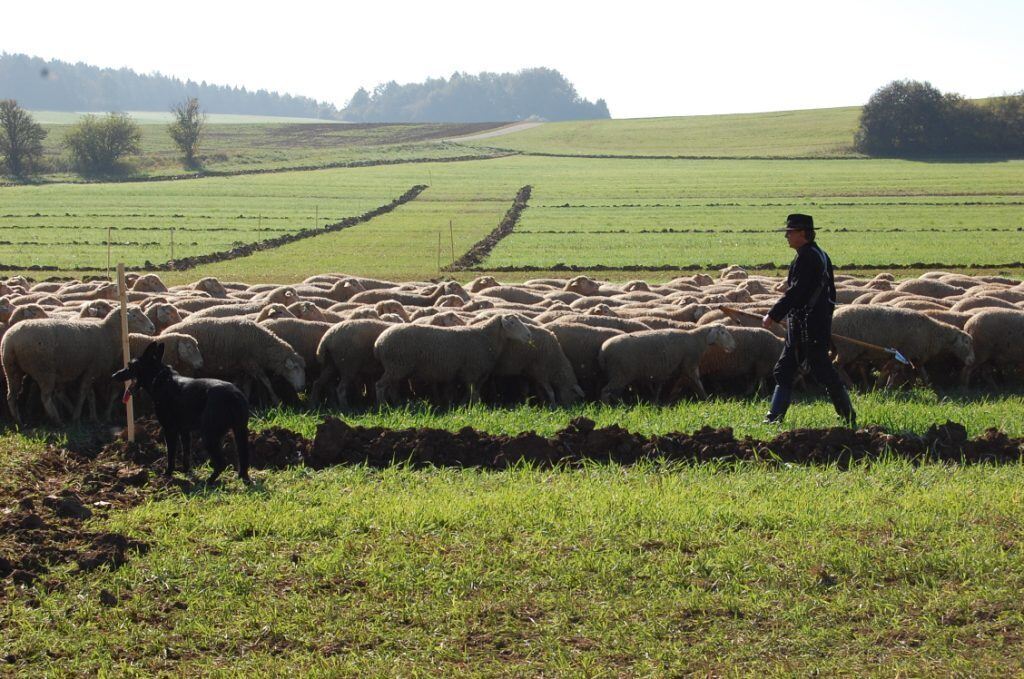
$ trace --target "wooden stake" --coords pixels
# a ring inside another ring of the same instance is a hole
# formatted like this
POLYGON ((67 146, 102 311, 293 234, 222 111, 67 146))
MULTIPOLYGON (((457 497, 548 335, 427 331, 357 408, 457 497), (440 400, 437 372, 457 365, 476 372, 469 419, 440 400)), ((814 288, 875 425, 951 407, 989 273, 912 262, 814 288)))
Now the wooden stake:
POLYGON ((107 243, 106 274, 109 279, 110 274, 111 258, 111 228, 108 224, 107 233, 107 243))
POLYGON ((442 238, 441 231, 439 231, 438 234, 437 260, 437 270, 440 275, 441 269, 441 242, 442 238))
POLYGON ((174 261, 174 230, 173 227, 170 231, 170 259, 174 261))
POLYGON ((454 264, 455 260, 454 237, 453 232, 453 226, 451 218, 449 221, 450 234, 451 244, 451 260, 454 264))
MULTIPOLYGON (((126 368, 130 360, 130 355, 127 310, 127 294, 125 280, 124 263, 120 261, 117 265, 117 277, 120 305, 121 333, 123 360, 123 364, 126 368)), ((129 442, 135 442, 133 399, 130 394, 126 404, 127 414, 127 437, 129 442)))

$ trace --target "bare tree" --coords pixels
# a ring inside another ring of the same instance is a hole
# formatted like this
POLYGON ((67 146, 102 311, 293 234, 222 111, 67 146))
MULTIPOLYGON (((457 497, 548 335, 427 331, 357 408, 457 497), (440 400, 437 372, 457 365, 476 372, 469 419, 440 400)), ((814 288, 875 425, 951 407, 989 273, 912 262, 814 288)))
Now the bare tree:
POLYGON ((206 122, 206 114, 200 110, 198 98, 191 97, 171 109, 175 119, 168 129, 171 138, 184 155, 186 164, 190 167, 196 167, 198 150, 205 130, 206 122))
POLYGON ((39 124, 34 121, 30 114, 19 106, 14 99, 0 100, 0 159, 9 174, 19 178, 38 169, 43 153, 42 142, 47 133, 39 124))

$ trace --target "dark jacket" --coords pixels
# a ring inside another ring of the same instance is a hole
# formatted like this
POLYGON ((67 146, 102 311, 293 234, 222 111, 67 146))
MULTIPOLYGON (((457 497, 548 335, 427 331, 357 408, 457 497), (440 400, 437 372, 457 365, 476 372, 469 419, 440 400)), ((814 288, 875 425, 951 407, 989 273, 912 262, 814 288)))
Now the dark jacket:
POLYGON ((777 323, 788 317, 787 344, 808 342, 828 343, 831 333, 831 325, 836 296, 833 266, 827 254, 812 242, 799 248, 789 268, 786 294, 772 307, 768 315, 777 323))

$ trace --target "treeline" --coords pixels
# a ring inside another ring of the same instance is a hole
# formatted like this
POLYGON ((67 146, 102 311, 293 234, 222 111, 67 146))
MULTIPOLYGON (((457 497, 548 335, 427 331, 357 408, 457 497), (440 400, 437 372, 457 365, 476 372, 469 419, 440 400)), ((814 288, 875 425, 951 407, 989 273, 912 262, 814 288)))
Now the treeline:
POLYGON ((308 98, 260 90, 250 91, 243 87, 223 86, 168 77, 159 74, 142 75, 126 68, 115 69, 92 66, 81 62, 73 64, 57 60, 48 61, 22 54, 0 53, 0 94, 6 99, 16 99, 22 107, 32 110, 76 111, 167 111, 174 103, 191 98, 199 98, 206 112, 320 118, 338 118, 338 111, 333 105, 308 98))
POLYGON ((892 156, 913 156, 959 154, 1024 154, 1024 92, 978 101, 969 100, 956 93, 943 93, 927 82, 904 80, 890 83, 876 91, 862 110, 859 127, 855 135, 855 147, 868 155, 892 156))
POLYGON ((487 122, 523 120, 533 118, 552 121, 605 118, 611 117, 606 103, 602 98, 593 103, 579 96, 572 84, 555 69, 535 68, 512 73, 482 73, 475 75, 456 72, 449 78, 429 79, 422 83, 401 85, 393 81, 379 85, 371 93, 361 87, 342 111, 342 119, 355 122, 487 122))

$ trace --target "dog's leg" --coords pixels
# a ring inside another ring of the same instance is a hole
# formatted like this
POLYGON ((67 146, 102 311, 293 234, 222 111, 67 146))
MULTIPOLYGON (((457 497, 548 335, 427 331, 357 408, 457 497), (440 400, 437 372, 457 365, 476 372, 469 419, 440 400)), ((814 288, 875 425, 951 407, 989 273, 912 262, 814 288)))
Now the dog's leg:
POLYGON ((182 470, 186 475, 190 473, 191 462, 190 458, 191 444, 191 433, 187 430, 180 433, 180 439, 182 454, 182 470))
POLYGON ((205 429, 202 433, 203 442, 210 457, 212 467, 212 471, 206 482, 208 484, 212 484, 220 475, 226 467, 222 450, 220 436, 210 429, 205 429))
POLYGON ((251 481, 248 474, 249 462, 248 439, 248 433, 247 422, 243 421, 240 425, 233 428, 233 432, 234 436, 238 459, 238 470, 239 478, 247 485, 251 485, 251 481))
POLYGON ((176 451, 178 444, 178 433, 164 428, 164 437, 167 450, 167 463, 164 475, 167 477, 172 477, 174 470, 174 460, 176 451))

